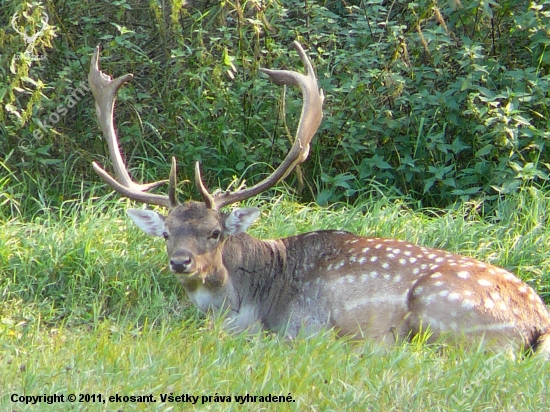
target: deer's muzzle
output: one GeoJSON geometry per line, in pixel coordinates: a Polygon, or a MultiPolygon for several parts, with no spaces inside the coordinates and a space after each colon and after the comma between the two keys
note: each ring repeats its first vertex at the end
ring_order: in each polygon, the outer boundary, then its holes
{"type": "Polygon", "coordinates": [[[189,273],[194,272],[194,258],[192,254],[188,252],[183,252],[171,257],[169,261],[170,270],[173,272],[182,274],[183,273],[189,273]]]}

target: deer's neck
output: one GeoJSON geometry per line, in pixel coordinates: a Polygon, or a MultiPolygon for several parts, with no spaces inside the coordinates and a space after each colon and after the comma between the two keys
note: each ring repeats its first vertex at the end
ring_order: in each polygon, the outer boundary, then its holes
{"type": "Polygon", "coordinates": [[[230,329],[243,330],[256,323],[260,326],[266,316],[265,309],[271,290],[276,287],[284,288],[283,275],[286,262],[285,246],[281,240],[259,240],[245,233],[227,238],[225,242],[219,258],[216,263],[212,265],[206,277],[180,278],[192,303],[200,310],[205,313],[210,312],[216,315],[223,314],[227,315],[230,329]]]}
{"type": "Polygon", "coordinates": [[[232,307],[239,310],[244,306],[248,306],[261,302],[264,306],[270,294],[270,290],[280,282],[283,288],[282,279],[287,264],[285,244],[280,240],[259,240],[245,233],[229,238],[224,246],[223,255],[223,262],[228,275],[226,283],[231,294],[232,307]]]}

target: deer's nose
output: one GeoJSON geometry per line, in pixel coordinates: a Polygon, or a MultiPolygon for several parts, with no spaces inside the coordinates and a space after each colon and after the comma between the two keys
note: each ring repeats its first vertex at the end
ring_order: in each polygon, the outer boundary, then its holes
{"type": "Polygon", "coordinates": [[[180,273],[184,273],[192,271],[193,263],[194,262],[193,257],[190,253],[181,253],[176,256],[172,256],[169,261],[170,268],[173,272],[180,273]]]}

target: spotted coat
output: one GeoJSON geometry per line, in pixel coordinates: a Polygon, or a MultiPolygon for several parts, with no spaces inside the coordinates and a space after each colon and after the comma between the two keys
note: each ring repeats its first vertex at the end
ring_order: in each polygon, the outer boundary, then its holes
{"type": "Polygon", "coordinates": [[[202,203],[188,202],[172,211],[166,219],[156,218],[153,211],[137,222],[146,232],[158,235],[169,232],[167,243],[170,267],[182,283],[191,301],[203,312],[224,313],[227,327],[232,330],[263,329],[282,332],[292,338],[300,332],[314,333],[322,328],[334,328],[342,335],[365,337],[382,342],[390,343],[413,337],[422,331],[429,331],[432,340],[445,336],[477,341],[479,337],[499,347],[537,348],[545,353],[550,353],[550,321],[548,309],[533,289],[507,270],[460,255],[415,245],[401,240],[361,237],[342,231],[318,231],[275,240],[258,240],[245,233],[246,228],[259,214],[256,209],[240,209],[228,215],[206,210],[202,203]],[[212,240],[211,233],[218,232],[223,231],[218,240],[212,240]]]}

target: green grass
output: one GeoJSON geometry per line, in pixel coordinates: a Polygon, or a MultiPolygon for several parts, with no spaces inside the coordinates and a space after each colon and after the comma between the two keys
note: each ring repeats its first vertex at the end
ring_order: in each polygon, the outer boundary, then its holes
{"type": "MultiPolygon", "coordinates": [[[[480,411],[545,410],[550,394],[549,384],[550,366],[535,357],[514,361],[502,355],[441,345],[428,346],[419,341],[389,349],[378,347],[369,342],[352,342],[334,337],[330,332],[312,338],[287,341],[271,334],[252,337],[226,335],[217,324],[213,327],[190,307],[182,289],[165,268],[166,258],[162,240],[144,236],[123,214],[129,202],[95,198],[64,203],[62,208],[46,210],[29,218],[3,219],[0,236],[0,410],[183,410],[193,408],[204,410],[361,410],[400,411],[449,410],[480,411]],[[38,395],[51,394],[154,395],[157,403],[78,403],[26,405],[10,402],[11,394],[38,395]],[[231,403],[209,402],[195,405],[161,402],[160,394],[231,395],[231,403]],[[292,395],[293,403],[236,403],[235,395],[292,395]]],[[[338,228],[369,236],[395,237],[459,252],[511,269],[536,288],[546,301],[550,301],[550,229],[546,229],[550,200],[550,194],[527,189],[519,195],[501,201],[492,217],[482,218],[471,204],[450,212],[414,211],[404,199],[367,200],[353,207],[340,205],[329,208],[299,205],[283,193],[272,202],[263,202],[263,216],[250,232],[261,238],[279,237],[316,229],[338,228]]]]}
{"type": "MultiPolygon", "coordinates": [[[[358,344],[336,339],[329,335],[289,342],[271,336],[248,339],[242,336],[230,337],[217,329],[205,328],[195,321],[179,322],[169,319],[139,327],[110,320],[100,322],[91,329],[75,329],[30,327],[21,337],[9,334],[3,338],[4,353],[1,383],[5,394],[81,393],[109,395],[153,394],[158,401],[153,405],[124,403],[116,404],[74,404],[77,408],[89,410],[161,410],[180,409],[183,404],[161,403],[160,394],[227,395],[234,396],[247,394],[264,395],[291,395],[295,402],[286,404],[248,403],[244,409],[291,410],[458,410],[541,410],[549,395],[547,385],[548,366],[533,358],[514,363],[505,357],[456,350],[445,352],[413,345],[403,345],[386,352],[368,343],[358,344]]],[[[200,400],[196,408],[216,410],[239,410],[242,406],[234,401],[223,405],[213,402],[202,404],[200,400]]],[[[4,399],[2,410],[17,406],[4,399]]],[[[46,410],[46,405],[42,404],[33,410],[46,410]]],[[[59,410],[59,405],[52,405],[50,410],[59,410]]]]}

